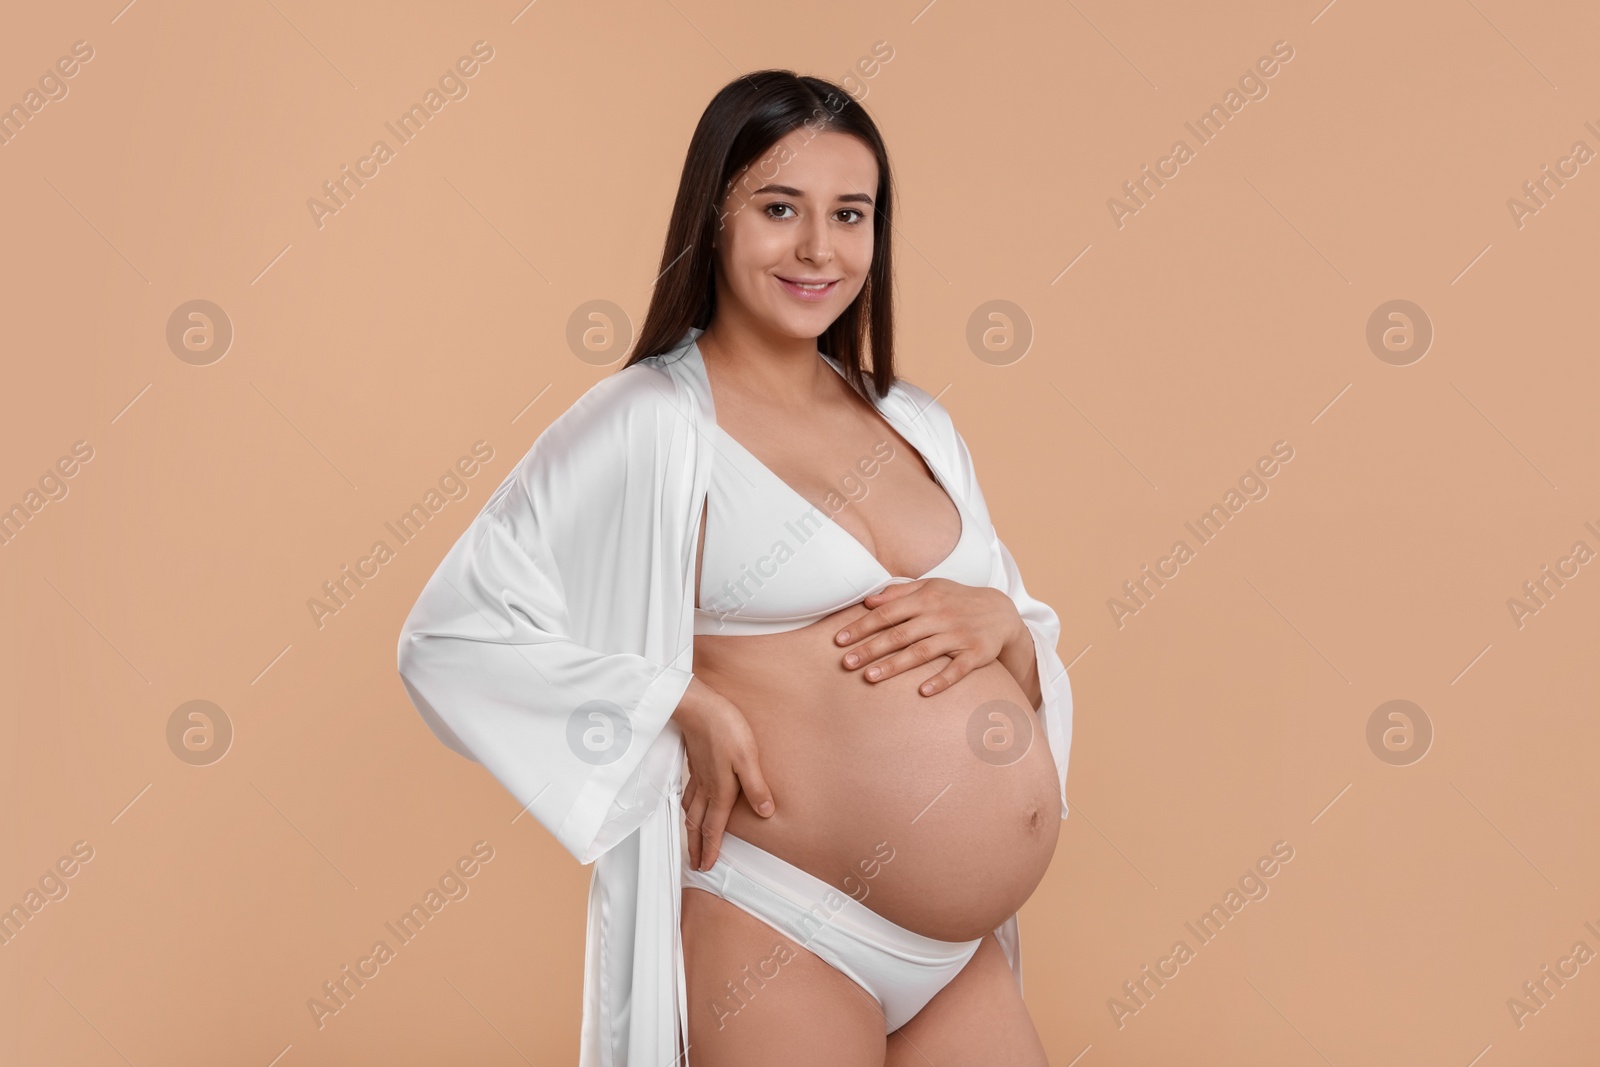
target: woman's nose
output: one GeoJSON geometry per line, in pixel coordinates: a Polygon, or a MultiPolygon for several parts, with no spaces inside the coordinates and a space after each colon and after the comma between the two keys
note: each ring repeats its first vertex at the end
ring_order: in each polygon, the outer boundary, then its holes
{"type": "Polygon", "coordinates": [[[812,262],[825,263],[832,258],[831,239],[826,219],[812,218],[801,229],[796,253],[799,257],[812,262]]]}

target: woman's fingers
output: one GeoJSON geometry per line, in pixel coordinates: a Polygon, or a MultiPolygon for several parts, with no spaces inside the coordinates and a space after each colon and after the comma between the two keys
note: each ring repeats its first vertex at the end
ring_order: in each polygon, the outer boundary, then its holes
{"type": "Polygon", "coordinates": [[[698,777],[692,775],[685,787],[681,802],[688,834],[688,850],[691,869],[697,868],[699,847],[698,820],[694,813],[694,805],[698,782],[698,777]]]}
{"type": "MultiPolygon", "coordinates": [[[[848,644],[851,640],[860,641],[889,622],[888,611],[878,610],[899,599],[913,595],[925,586],[934,585],[948,580],[936,578],[891,584],[877,593],[866,596],[859,603],[870,608],[867,613],[855,619],[842,631],[835,635],[835,643],[848,644]]],[[[918,613],[914,603],[910,611],[895,617],[907,617],[918,613]]]]}
{"type": "Polygon", "coordinates": [[[976,655],[964,652],[954,656],[949,664],[933,677],[923,682],[919,687],[919,694],[926,696],[932,696],[953,686],[975,668],[976,655]]]}
{"type": "Polygon", "coordinates": [[[926,664],[941,656],[957,657],[964,648],[957,635],[946,632],[934,632],[925,637],[910,641],[898,651],[874,662],[863,671],[863,676],[869,683],[876,683],[926,664]]]}
{"type": "Polygon", "coordinates": [[[753,742],[738,749],[733,755],[726,779],[726,787],[718,792],[718,798],[707,804],[701,839],[704,870],[712,867],[720,854],[721,839],[741,790],[752,807],[762,816],[770,816],[775,810],[775,801],[762,776],[753,742]]]}
{"type": "Polygon", "coordinates": [[[721,837],[738,791],[736,785],[730,781],[728,787],[719,791],[719,796],[710,800],[706,807],[701,834],[702,869],[710,869],[715,863],[720,851],[721,837]]]}
{"type": "Polygon", "coordinates": [[[770,817],[775,811],[775,804],[773,796],[762,775],[759,765],[759,761],[752,744],[748,752],[735,758],[733,769],[738,776],[740,785],[752,808],[760,815],[770,817]]]}
{"type": "Polygon", "coordinates": [[[686,734],[690,778],[684,786],[682,805],[688,836],[689,863],[694,870],[709,870],[720,855],[722,835],[742,792],[756,812],[766,817],[775,813],[775,801],[761,773],[754,735],[739,710],[728,703],[727,712],[712,727],[686,734]]]}
{"type": "Polygon", "coordinates": [[[703,836],[711,800],[711,793],[702,787],[698,789],[693,804],[686,812],[691,863],[694,869],[702,869],[702,861],[705,852],[703,836]]]}
{"type": "MultiPolygon", "coordinates": [[[[899,617],[887,622],[868,638],[856,634],[859,643],[846,651],[840,662],[846,670],[877,667],[881,668],[898,660],[903,666],[909,654],[919,648],[928,648],[933,641],[952,641],[958,638],[941,616],[926,613],[899,617]]],[[[881,673],[876,677],[887,677],[887,673],[881,673]]]]}

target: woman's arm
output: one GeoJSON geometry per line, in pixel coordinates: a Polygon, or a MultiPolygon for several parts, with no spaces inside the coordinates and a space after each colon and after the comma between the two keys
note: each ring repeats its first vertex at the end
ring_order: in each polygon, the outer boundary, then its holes
{"type": "Polygon", "coordinates": [[[668,724],[691,682],[692,651],[669,646],[681,628],[684,577],[678,565],[687,531],[675,531],[672,513],[687,496],[659,465],[659,456],[670,455],[684,420],[656,399],[666,379],[643,365],[602,380],[545,430],[442,560],[403,623],[396,663],[410,699],[436,737],[459,753],[482,764],[580,862],[589,863],[631,833],[659,806],[662,787],[678,773],[682,746],[668,724]]]}
{"type": "Polygon", "coordinates": [[[1019,626],[1016,636],[1005,645],[996,660],[1010,672],[1029,700],[1033,710],[1037,713],[1043,700],[1038,674],[1038,657],[1031,632],[1019,616],[1019,626]]]}
{"type": "Polygon", "coordinates": [[[1001,590],[1011,598],[1027,631],[1029,640],[1025,644],[1020,636],[1006,647],[1000,658],[1031,698],[1038,693],[1035,709],[1041,722],[1058,772],[1062,818],[1067,818],[1068,808],[1065,789],[1073,721],[1073,699],[1067,672],[1057,650],[1062,627],[1058,616],[1049,605],[1029,594],[1013,556],[995,531],[968,446],[955,427],[946,409],[926,392],[906,382],[935,432],[945,434],[957,462],[956,476],[961,480],[968,501],[989,531],[1001,561],[1001,590]],[[1030,675],[1037,690],[1022,680],[1024,674],[1030,675]],[[1032,670],[1019,665],[1031,655],[1032,670]]]}

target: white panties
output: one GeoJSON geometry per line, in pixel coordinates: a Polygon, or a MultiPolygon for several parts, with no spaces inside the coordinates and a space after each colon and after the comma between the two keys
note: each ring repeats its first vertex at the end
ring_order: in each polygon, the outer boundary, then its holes
{"type": "Polygon", "coordinates": [[[692,869],[685,848],[680,885],[705,890],[731,903],[783,933],[855,981],[877,1000],[885,1017],[886,1034],[895,1031],[912,1018],[963,969],[983,941],[948,942],[926,937],[895,924],[844,892],[751,843],[724,831],[717,861],[707,872],[692,869]]]}

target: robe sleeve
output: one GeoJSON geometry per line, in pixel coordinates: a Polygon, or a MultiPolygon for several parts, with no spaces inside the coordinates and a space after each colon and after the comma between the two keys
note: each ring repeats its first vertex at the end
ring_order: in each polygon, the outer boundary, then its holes
{"type": "Polygon", "coordinates": [[[657,806],[682,737],[669,721],[693,677],[676,651],[651,635],[678,632],[672,622],[682,610],[682,532],[674,530],[673,454],[681,415],[657,400],[665,377],[646,367],[631,367],[597,384],[544,430],[445,556],[409,613],[398,640],[397,664],[407,695],[437,739],[460,754],[483,765],[573,856],[586,865],[634,831],[657,806]]]}
{"type": "Polygon", "coordinates": [[[1036,710],[1057,769],[1062,819],[1068,818],[1068,805],[1065,791],[1072,729],[1073,707],[1070,683],[1066,669],[1057,651],[1061,628],[1057,614],[1049,605],[1029,594],[1014,559],[994,528],[968,447],[945,409],[930,396],[924,403],[926,412],[936,413],[942,429],[952,440],[958,468],[956,474],[963,486],[969,503],[985,524],[1001,565],[1001,589],[1010,596],[1033,639],[1042,698],[1042,705],[1036,710]]]}

